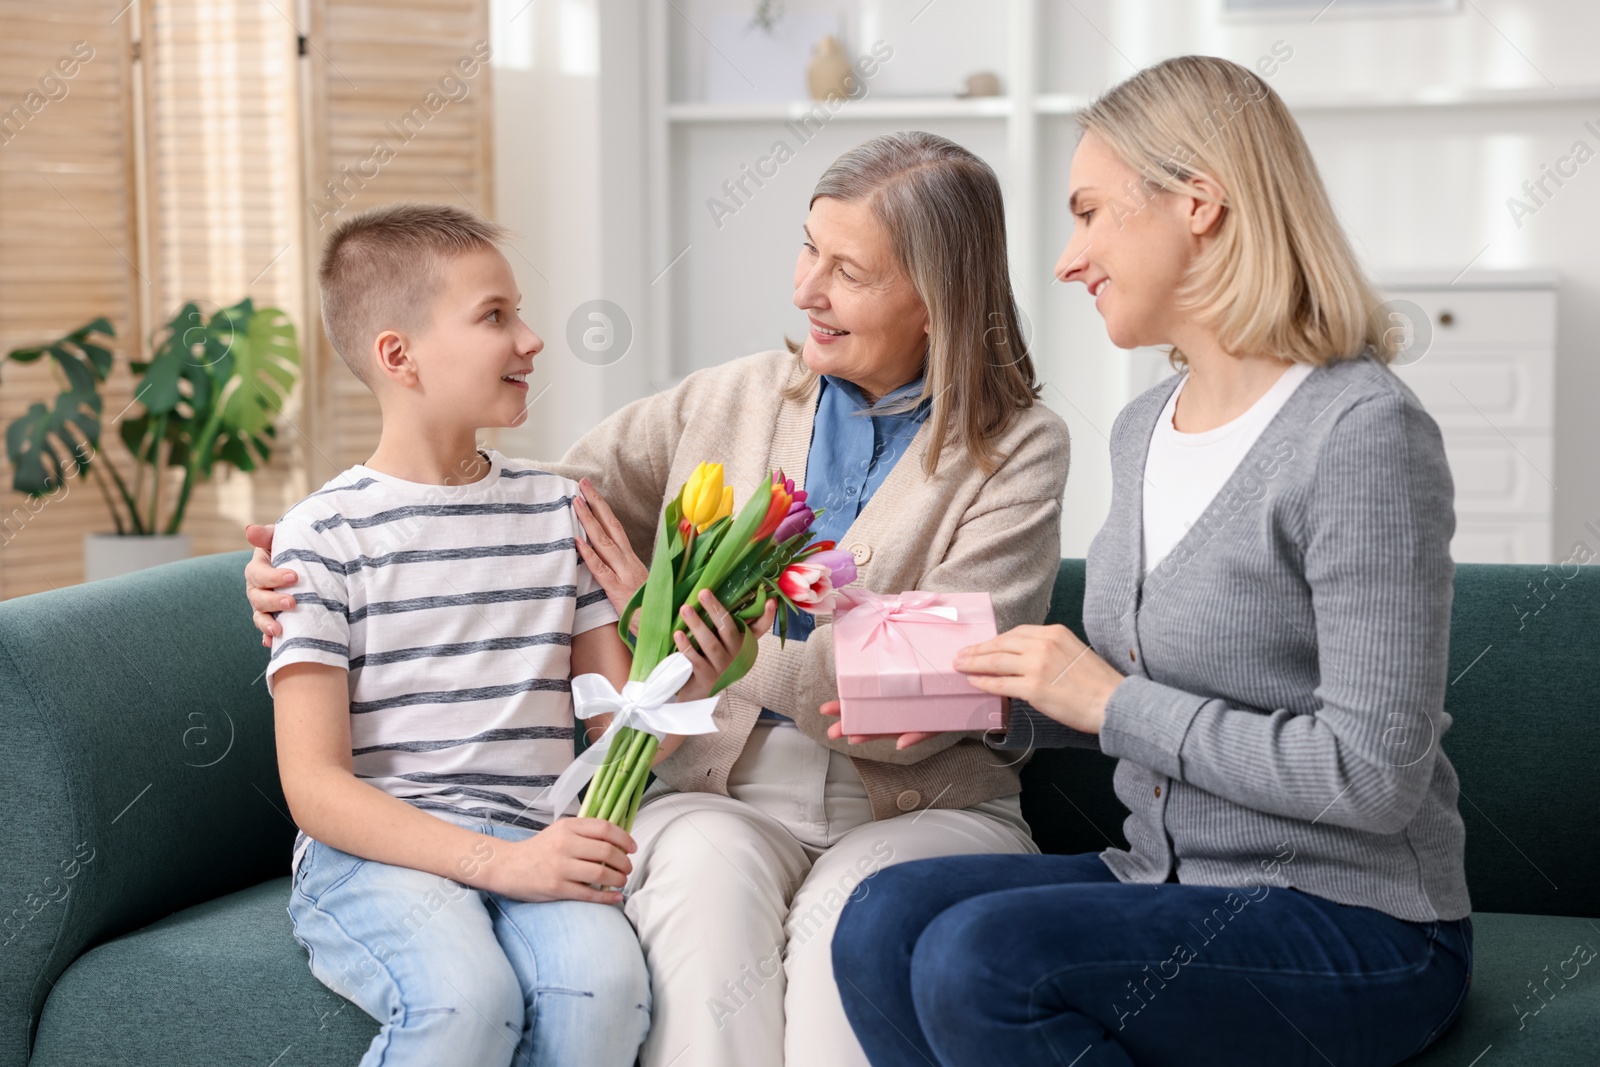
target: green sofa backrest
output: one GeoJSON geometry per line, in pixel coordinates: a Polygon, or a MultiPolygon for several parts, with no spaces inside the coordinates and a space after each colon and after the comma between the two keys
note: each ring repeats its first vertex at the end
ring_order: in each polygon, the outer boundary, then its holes
{"type": "MultiPolygon", "coordinates": [[[[1455,571],[1447,709],[1455,720],[1441,742],[1462,783],[1460,808],[1465,824],[1467,881],[1475,910],[1600,917],[1600,812],[1587,811],[1600,768],[1600,567],[1460,564],[1455,571]]],[[[1111,793],[1112,760],[1092,750],[1040,750],[1024,770],[1024,812],[1045,852],[1073,853],[1126,845],[1121,828],[1126,812],[1111,793]]],[[[1083,560],[1061,562],[1049,617],[1082,635],[1083,560]]]]}

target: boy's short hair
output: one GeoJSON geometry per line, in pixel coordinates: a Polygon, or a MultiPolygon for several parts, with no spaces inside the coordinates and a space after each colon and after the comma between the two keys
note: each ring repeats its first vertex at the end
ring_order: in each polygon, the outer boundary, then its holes
{"type": "Polygon", "coordinates": [[[359,380],[371,387],[373,372],[369,349],[376,335],[386,329],[417,330],[427,325],[445,261],[464,252],[495,248],[510,235],[506,228],[473,212],[445,204],[399,203],[368,209],[337,224],[322,251],[318,274],[324,328],[331,343],[359,380]]]}

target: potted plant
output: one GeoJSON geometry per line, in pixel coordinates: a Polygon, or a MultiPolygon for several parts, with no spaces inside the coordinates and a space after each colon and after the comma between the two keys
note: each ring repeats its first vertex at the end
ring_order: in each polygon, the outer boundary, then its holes
{"type": "Polygon", "coordinates": [[[275,420],[297,378],[300,355],[294,326],[280,308],[256,308],[249,298],[206,317],[194,302],[187,303],[154,335],[150,359],[129,361],[136,378],[133,404],[112,422],[133,460],[132,478],[125,478],[111,461],[100,461],[104,404],[100,390],[112,371],[114,328],[103,316],[45,345],[13,349],[7,358],[24,364],[50,358],[60,390],[52,407],[37,401],[6,429],[6,449],[14,469],[13,488],[41,500],[66,489],[72,479],[87,475],[95,482],[109,509],[116,533],[85,535],[85,577],[93,580],[189,556],[189,540],[181,529],[194,488],[209,479],[219,462],[248,473],[269,460],[276,435],[275,420]]]}

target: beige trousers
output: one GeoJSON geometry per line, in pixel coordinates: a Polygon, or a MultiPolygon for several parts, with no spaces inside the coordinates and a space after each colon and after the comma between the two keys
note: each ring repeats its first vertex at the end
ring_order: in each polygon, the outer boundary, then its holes
{"type": "Polygon", "coordinates": [[[1015,796],[959,810],[929,809],[875,823],[863,783],[849,758],[811,740],[791,725],[759,724],[729,776],[729,796],[677,792],[658,781],[646,795],[633,831],[638,844],[625,912],[638,931],[651,975],[654,1015],[641,1055],[642,1067],[862,1067],[868,1065],[844,1014],[832,971],[831,940],[840,912],[867,876],[886,865],[922,858],[960,854],[1037,852],[1015,796]]]}

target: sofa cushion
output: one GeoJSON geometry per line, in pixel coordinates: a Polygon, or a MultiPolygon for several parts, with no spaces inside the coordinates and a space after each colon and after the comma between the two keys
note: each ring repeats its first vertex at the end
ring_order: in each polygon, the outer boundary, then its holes
{"type": "Polygon", "coordinates": [[[1423,1054],[1408,1061],[1408,1067],[1484,1067],[1536,1063],[1544,1067],[1590,1066],[1595,1063],[1596,1020],[1600,1020],[1600,923],[1593,919],[1499,913],[1474,914],[1474,974],[1466,1008],[1452,1029],[1423,1054]]]}
{"type": "Polygon", "coordinates": [[[144,1067],[215,1067],[220,1064],[322,1065],[348,1067],[359,1062],[379,1025],[358,1007],[324,987],[310,972],[306,954],[294,939],[288,911],[290,879],[279,878],[182,910],[144,928],[98,946],[78,958],[55,983],[40,1019],[30,1067],[144,1067]]]}

